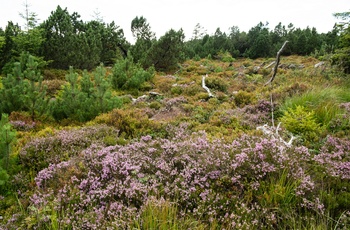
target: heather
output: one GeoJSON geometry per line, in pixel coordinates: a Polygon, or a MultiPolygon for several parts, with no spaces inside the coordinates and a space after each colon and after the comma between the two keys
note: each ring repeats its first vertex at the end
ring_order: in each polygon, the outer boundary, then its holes
{"type": "Polygon", "coordinates": [[[83,150],[94,144],[103,144],[109,137],[112,138],[117,136],[118,131],[105,125],[100,125],[98,126],[89,127],[89,126],[79,129],[74,128],[67,130],[63,130],[56,133],[47,135],[43,137],[35,138],[27,143],[19,152],[19,160],[22,166],[37,172],[47,167],[52,164],[61,162],[77,155],[83,150]]]}
{"type": "MultiPolygon", "coordinates": [[[[349,163],[350,141],[348,77],[337,72],[336,68],[328,67],[321,71],[313,66],[320,61],[312,57],[284,56],[275,81],[272,85],[264,86],[268,78],[268,66],[272,59],[244,59],[234,60],[230,63],[211,58],[191,60],[182,63],[174,74],[155,72],[152,78],[142,78],[136,88],[122,86],[113,89],[111,81],[118,68],[106,68],[102,66],[91,72],[70,69],[63,84],[51,95],[50,104],[54,106],[45,114],[35,113],[34,121],[29,110],[16,111],[3,118],[0,134],[11,133],[11,138],[1,144],[9,147],[10,151],[2,153],[0,160],[1,166],[0,183],[1,195],[0,204],[1,228],[6,229],[290,229],[349,229],[350,168],[349,163]],[[209,74],[205,81],[213,96],[202,88],[202,74],[209,74]],[[121,102],[118,107],[109,107],[115,98],[121,102]],[[85,100],[73,100],[78,95],[85,100]]],[[[120,62],[120,69],[124,68],[126,63],[120,62]]],[[[141,67],[130,65],[136,71],[141,67]]]]}
{"type": "MultiPolygon", "coordinates": [[[[166,202],[176,206],[178,220],[189,218],[197,220],[205,226],[220,226],[227,229],[256,229],[295,228],[291,224],[294,219],[301,215],[307,219],[300,222],[311,221],[311,216],[324,221],[325,226],[334,227],[332,223],[328,224],[327,215],[330,213],[339,219],[338,226],[345,227],[348,216],[347,209],[349,204],[346,197],[350,196],[348,183],[342,183],[343,188],[332,187],[338,181],[349,181],[350,173],[349,164],[350,142],[329,137],[318,155],[312,154],[307,148],[286,146],[278,140],[262,136],[252,136],[244,135],[231,142],[220,139],[209,140],[205,131],[196,133],[190,132],[186,124],[182,124],[178,127],[167,127],[168,138],[154,138],[145,135],[138,140],[123,146],[119,145],[107,146],[97,142],[89,146],[73,157],[63,161],[51,163],[36,174],[34,191],[28,197],[19,190],[18,199],[29,199],[29,210],[16,216],[18,222],[22,217],[22,226],[43,229],[55,228],[60,229],[119,229],[137,225],[142,228],[145,220],[142,213],[150,204],[155,206],[159,203],[166,202]],[[342,202],[330,202],[331,197],[323,192],[342,193],[337,196],[342,202]]],[[[69,136],[77,131],[63,132],[59,135],[69,136]]],[[[12,223],[17,220],[11,219],[5,226],[11,229],[12,223]]]]}

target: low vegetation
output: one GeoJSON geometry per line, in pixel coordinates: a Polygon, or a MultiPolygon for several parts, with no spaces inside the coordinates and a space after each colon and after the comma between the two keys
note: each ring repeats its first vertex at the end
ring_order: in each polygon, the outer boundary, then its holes
{"type": "MultiPolygon", "coordinates": [[[[245,34],[233,26],[229,36],[219,30],[212,36],[201,34],[199,24],[192,39],[184,43],[183,31],[171,30],[157,40],[145,18],[137,16],[132,22],[132,30],[137,42],[132,46],[124,40],[122,31],[114,23],[106,24],[100,21],[82,22],[77,15],[59,7],[43,24],[23,32],[10,22],[5,31],[0,30],[0,46],[2,74],[0,84],[0,229],[350,229],[350,223],[350,84],[347,57],[349,27],[342,27],[327,34],[319,35],[315,29],[295,29],[291,24],[288,29],[280,24],[271,32],[262,22],[245,34]],[[291,38],[280,60],[276,77],[268,86],[274,59],[270,57],[287,38],[291,38]],[[61,34],[52,31],[53,25],[62,25],[61,34]],[[25,36],[32,38],[32,46],[26,47],[25,36]]],[[[337,15],[348,19],[348,13],[337,15]]]]}
{"type": "Polygon", "coordinates": [[[336,229],[349,228],[349,160],[350,144],[349,140],[350,96],[346,87],[349,83],[347,76],[330,67],[320,71],[313,66],[319,62],[316,58],[290,56],[282,58],[279,73],[271,86],[263,86],[269,78],[264,67],[270,63],[270,59],[239,59],[231,63],[208,59],[190,60],[182,63],[175,75],[156,72],[152,78],[141,78],[149,87],[113,89],[111,79],[114,69],[107,70],[102,65],[90,73],[71,70],[66,73],[66,80],[50,101],[53,105],[64,102],[67,97],[67,106],[71,106],[72,114],[58,117],[54,106],[44,117],[33,120],[30,112],[12,112],[8,119],[4,114],[1,134],[9,132],[17,137],[0,143],[11,148],[11,155],[4,151],[2,158],[1,191],[3,195],[1,202],[2,227],[8,229],[79,229],[83,228],[144,229],[297,229],[305,228],[336,229]],[[256,129],[265,124],[271,126],[279,124],[279,134],[287,141],[293,134],[296,138],[290,146],[256,129]],[[211,99],[201,85],[202,74],[208,74],[206,82],[214,95],[211,99]],[[118,107],[98,107],[100,102],[107,102],[118,97],[118,107]],[[85,113],[77,108],[93,109],[106,108],[85,119],[78,114],[92,114],[88,109],[85,113]],[[303,63],[303,69],[294,69],[287,66],[303,63]],[[72,96],[84,97],[84,100],[72,100],[72,96]],[[89,106],[84,104],[87,99],[92,100],[89,106]]]}

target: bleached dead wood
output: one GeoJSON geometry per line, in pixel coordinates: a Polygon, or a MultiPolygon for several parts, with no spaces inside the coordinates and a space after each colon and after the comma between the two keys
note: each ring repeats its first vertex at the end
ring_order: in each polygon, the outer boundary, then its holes
{"type": "Polygon", "coordinates": [[[213,97],[215,96],[211,93],[211,92],[209,88],[206,86],[205,82],[205,78],[209,76],[207,74],[204,76],[202,76],[202,88],[203,88],[207,91],[210,98],[213,97]]]}
{"type": "Polygon", "coordinates": [[[276,61],[271,62],[268,66],[267,64],[266,68],[265,66],[264,69],[267,69],[276,63],[276,61]]]}
{"type": "Polygon", "coordinates": [[[263,126],[259,126],[258,125],[257,130],[261,130],[264,134],[269,136],[280,141],[283,144],[288,147],[290,147],[295,139],[296,139],[296,137],[292,135],[291,136],[290,140],[287,143],[279,134],[279,128],[281,123],[279,123],[277,127],[267,126],[269,125],[265,124],[263,126]]]}
{"type": "Polygon", "coordinates": [[[288,42],[289,41],[285,41],[281,48],[277,53],[275,67],[274,65],[272,76],[268,82],[264,84],[266,85],[271,84],[274,79],[277,73],[278,66],[280,61],[280,56],[283,51],[285,47],[288,42]]]}
{"type": "Polygon", "coordinates": [[[323,61],[320,62],[314,65],[315,68],[317,68],[321,67],[325,65],[325,62],[323,61]]]}

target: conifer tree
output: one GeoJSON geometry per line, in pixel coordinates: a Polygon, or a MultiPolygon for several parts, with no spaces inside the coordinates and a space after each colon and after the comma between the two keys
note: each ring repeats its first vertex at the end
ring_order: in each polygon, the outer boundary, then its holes
{"type": "Polygon", "coordinates": [[[129,54],[128,57],[122,60],[120,60],[114,65],[111,78],[111,83],[114,89],[139,89],[144,82],[150,80],[151,80],[154,75],[154,68],[149,68],[148,70],[144,70],[139,63],[135,64],[132,57],[129,54]]]}
{"type": "Polygon", "coordinates": [[[46,96],[46,87],[42,86],[43,77],[38,70],[38,63],[34,59],[33,55],[29,55],[25,70],[23,73],[26,81],[24,85],[24,90],[25,94],[23,96],[23,100],[24,108],[29,111],[31,117],[34,122],[37,116],[41,116],[49,111],[50,107],[49,106],[49,100],[46,96]]]}
{"type": "Polygon", "coordinates": [[[92,119],[101,113],[110,111],[114,108],[119,108],[122,104],[120,99],[116,96],[112,96],[109,76],[106,76],[106,69],[102,66],[97,67],[92,76],[85,70],[80,81],[78,81],[78,74],[74,72],[73,68],[70,66],[70,71],[66,78],[68,83],[64,86],[55,103],[53,115],[55,119],[60,120],[68,118],[76,121],[84,122],[92,119]]]}
{"type": "Polygon", "coordinates": [[[12,73],[7,75],[7,76],[2,78],[2,83],[3,87],[0,90],[0,112],[9,114],[13,111],[19,111],[23,109],[24,108],[23,97],[25,93],[25,88],[24,75],[22,71],[21,64],[22,63],[16,62],[13,68],[12,73]]]}
{"type": "Polygon", "coordinates": [[[2,68],[9,62],[13,60],[16,54],[16,44],[14,40],[14,39],[20,31],[20,27],[16,24],[10,21],[7,25],[4,32],[4,43],[1,48],[0,51],[0,69],[4,69],[2,68]]]}
{"type": "Polygon", "coordinates": [[[350,12],[345,12],[341,13],[336,13],[334,16],[338,18],[343,20],[343,22],[338,24],[337,26],[340,31],[339,44],[335,53],[332,59],[333,64],[335,64],[342,68],[345,73],[350,73],[350,12]]]}
{"type": "Polygon", "coordinates": [[[16,137],[16,132],[12,127],[8,119],[8,115],[4,113],[1,117],[0,124],[0,160],[2,161],[2,165],[0,165],[0,185],[2,185],[3,178],[4,174],[4,172],[2,172],[3,169],[8,170],[9,164],[9,159],[11,151],[11,144],[15,141],[16,137]]]}
{"type": "Polygon", "coordinates": [[[121,106],[121,102],[119,98],[115,96],[112,95],[111,88],[111,75],[106,76],[106,70],[102,64],[98,67],[97,67],[93,74],[94,74],[94,78],[95,88],[94,92],[95,102],[95,108],[99,109],[98,110],[98,113],[101,113],[109,111],[113,109],[113,108],[117,108],[121,106]]]}
{"type": "Polygon", "coordinates": [[[185,38],[182,28],[178,31],[171,29],[162,36],[161,36],[159,40],[153,43],[150,49],[148,50],[146,58],[143,64],[141,65],[145,68],[149,68],[153,65],[156,70],[160,70],[165,71],[174,68],[180,62],[184,59],[184,38],[185,38]]]}
{"type": "Polygon", "coordinates": [[[67,85],[66,83],[63,87],[63,88],[56,99],[53,110],[53,115],[55,119],[60,120],[65,119],[69,117],[73,119],[77,119],[76,115],[81,108],[81,104],[80,100],[82,99],[81,96],[81,92],[79,88],[78,82],[78,78],[79,76],[74,70],[72,66],[69,68],[69,72],[66,76],[67,85]]]}
{"type": "Polygon", "coordinates": [[[156,39],[155,34],[156,33],[152,32],[151,27],[147,21],[147,19],[142,16],[140,17],[136,17],[132,20],[131,25],[131,30],[133,35],[136,40],[135,44],[131,47],[130,52],[133,58],[136,63],[140,63],[145,67],[144,63],[148,62],[147,61],[147,53],[156,39]]]}

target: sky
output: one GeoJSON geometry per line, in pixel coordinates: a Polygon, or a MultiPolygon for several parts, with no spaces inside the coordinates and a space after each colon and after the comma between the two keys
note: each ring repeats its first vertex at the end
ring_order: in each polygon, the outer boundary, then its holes
{"type": "MultiPolygon", "coordinates": [[[[325,33],[332,30],[335,23],[340,21],[333,16],[333,13],[350,11],[350,0],[122,0],[109,1],[107,0],[86,0],[82,1],[74,0],[27,0],[29,7],[29,11],[36,13],[40,23],[48,18],[53,10],[54,12],[59,4],[62,8],[66,8],[71,15],[74,11],[80,14],[83,21],[88,21],[94,19],[94,15],[98,12],[103,21],[107,23],[114,21],[124,32],[124,34],[128,41],[134,42],[130,28],[132,20],[137,16],[142,16],[146,18],[152,30],[158,38],[171,29],[178,30],[182,28],[187,40],[192,37],[194,28],[198,23],[205,29],[208,34],[213,34],[218,27],[223,32],[228,32],[230,27],[236,26],[242,31],[248,32],[251,28],[255,26],[260,22],[264,23],[268,22],[271,30],[280,22],[287,26],[290,22],[297,28],[315,27],[319,33],[325,33]]],[[[0,27],[5,28],[9,20],[19,24],[20,26],[24,25],[24,21],[19,15],[19,13],[24,13],[26,0],[0,0],[0,27]]]]}

